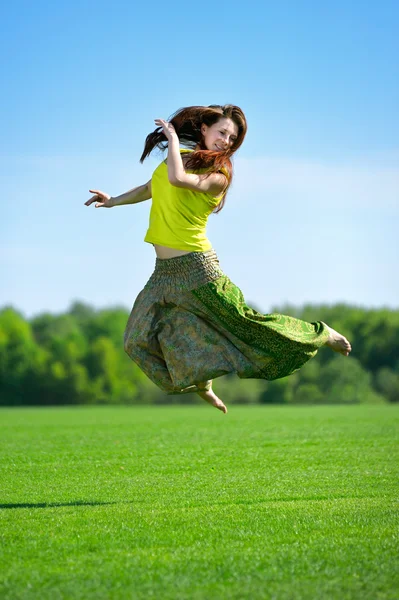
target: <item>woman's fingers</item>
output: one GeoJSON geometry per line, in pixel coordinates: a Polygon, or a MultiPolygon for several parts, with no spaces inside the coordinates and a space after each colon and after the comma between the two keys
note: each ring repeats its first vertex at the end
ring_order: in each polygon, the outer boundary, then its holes
{"type": "Polygon", "coordinates": [[[164,132],[167,137],[176,132],[172,123],[164,120],[162,119],[155,119],[154,121],[157,126],[162,127],[162,128],[164,132]]]}
{"type": "Polygon", "coordinates": [[[88,191],[96,195],[93,196],[83,204],[87,205],[85,206],[89,206],[93,203],[96,202],[95,208],[104,206],[105,202],[108,198],[108,195],[103,192],[99,190],[93,190],[91,189],[88,191]]]}
{"type": "Polygon", "coordinates": [[[97,197],[93,197],[93,198],[89,200],[86,202],[85,203],[86,206],[90,206],[92,203],[96,202],[95,207],[96,208],[100,207],[104,207],[106,205],[105,202],[106,201],[100,201],[102,200],[97,197]]]}
{"type": "Polygon", "coordinates": [[[167,127],[165,121],[161,119],[155,119],[155,123],[157,126],[162,128],[164,133],[166,134],[167,130],[167,127]]]}
{"type": "Polygon", "coordinates": [[[100,202],[98,197],[94,197],[88,200],[84,203],[87,206],[89,206],[96,201],[95,208],[102,207],[106,204],[104,202],[100,202]]]}
{"type": "Polygon", "coordinates": [[[89,192],[93,193],[98,197],[102,199],[103,198],[107,198],[109,195],[99,190],[89,190],[89,192]]]}

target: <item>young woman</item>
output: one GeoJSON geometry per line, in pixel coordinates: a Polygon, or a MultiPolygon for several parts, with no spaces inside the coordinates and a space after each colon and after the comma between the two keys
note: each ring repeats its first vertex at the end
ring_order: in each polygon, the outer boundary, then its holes
{"type": "Polygon", "coordinates": [[[206,236],[206,223],[210,213],[221,211],[233,174],[230,158],[243,142],[247,128],[245,116],[239,107],[231,105],[207,107],[197,106],[181,109],[168,121],[156,119],[157,128],[147,136],[141,162],[157,147],[168,150],[167,159],[156,168],[150,181],[119,196],[112,197],[98,190],[90,190],[94,195],[85,204],[89,206],[94,203],[96,208],[133,204],[152,198],[150,222],[145,240],[154,246],[157,258],[154,272],[134,303],[125,332],[125,350],[154,383],[169,394],[194,392],[225,414],[228,409],[212,389],[212,379],[233,372],[242,378],[276,379],[289,375],[306,363],[324,344],[347,357],[352,348],[346,338],[322,322],[308,323],[292,317],[276,314],[261,314],[246,305],[242,293],[221,270],[216,254],[206,236]]]}

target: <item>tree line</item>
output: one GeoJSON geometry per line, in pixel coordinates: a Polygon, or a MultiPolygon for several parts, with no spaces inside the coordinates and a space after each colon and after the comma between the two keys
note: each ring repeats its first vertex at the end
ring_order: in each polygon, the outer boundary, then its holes
{"type": "MultiPolygon", "coordinates": [[[[127,310],[120,308],[97,310],[84,303],[75,302],[65,314],[40,314],[29,320],[11,306],[0,309],[0,406],[32,405],[103,404],[138,404],[195,403],[202,402],[196,394],[170,397],[157,388],[126,355],[123,349],[123,333],[128,316],[127,310]]],[[[276,307],[272,312],[287,314],[310,321],[322,319],[350,339],[353,348],[350,358],[344,358],[325,347],[299,371],[286,378],[270,382],[262,380],[241,380],[231,375],[215,380],[215,389],[226,402],[237,403],[315,404],[320,403],[378,403],[399,401],[399,310],[381,309],[368,309],[340,304],[335,306],[309,305],[300,308],[293,306],[276,307]]]]}

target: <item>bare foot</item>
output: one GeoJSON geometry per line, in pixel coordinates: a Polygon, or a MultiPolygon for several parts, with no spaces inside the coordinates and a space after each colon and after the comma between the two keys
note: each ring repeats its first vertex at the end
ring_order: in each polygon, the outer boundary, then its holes
{"type": "Polygon", "coordinates": [[[213,406],[221,411],[225,414],[227,413],[227,408],[224,404],[221,399],[217,397],[212,388],[212,384],[211,384],[208,390],[201,391],[197,392],[200,397],[213,406]]]}
{"type": "Polygon", "coordinates": [[[325,326],[329,332],[329,337],[326,343],[326,345],[330,347],[333,351],[340,353],[345,356],[348,356],[351,350],[352,350],[350,342],[342,335],[324,323],[325,326]]]}

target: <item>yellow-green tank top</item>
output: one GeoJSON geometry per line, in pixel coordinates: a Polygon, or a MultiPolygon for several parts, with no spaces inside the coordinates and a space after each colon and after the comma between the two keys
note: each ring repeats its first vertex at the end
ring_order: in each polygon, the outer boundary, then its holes
{"type": "MultiPolygon", "coordinates": [[[[216,198],[207,193],[174,186],[169,182],[166,162],[162,162],[153,173],[151,182],[152,188],[152,203],[148,230],[144,240],[147,242],[185,251],[200,252],[209,250],[212,246],[206,235],[206,226],[208,217],[219,203],[222,196],[216,198]]],[[[189,151],[181,149],[181,153],[189,151]]]]}

